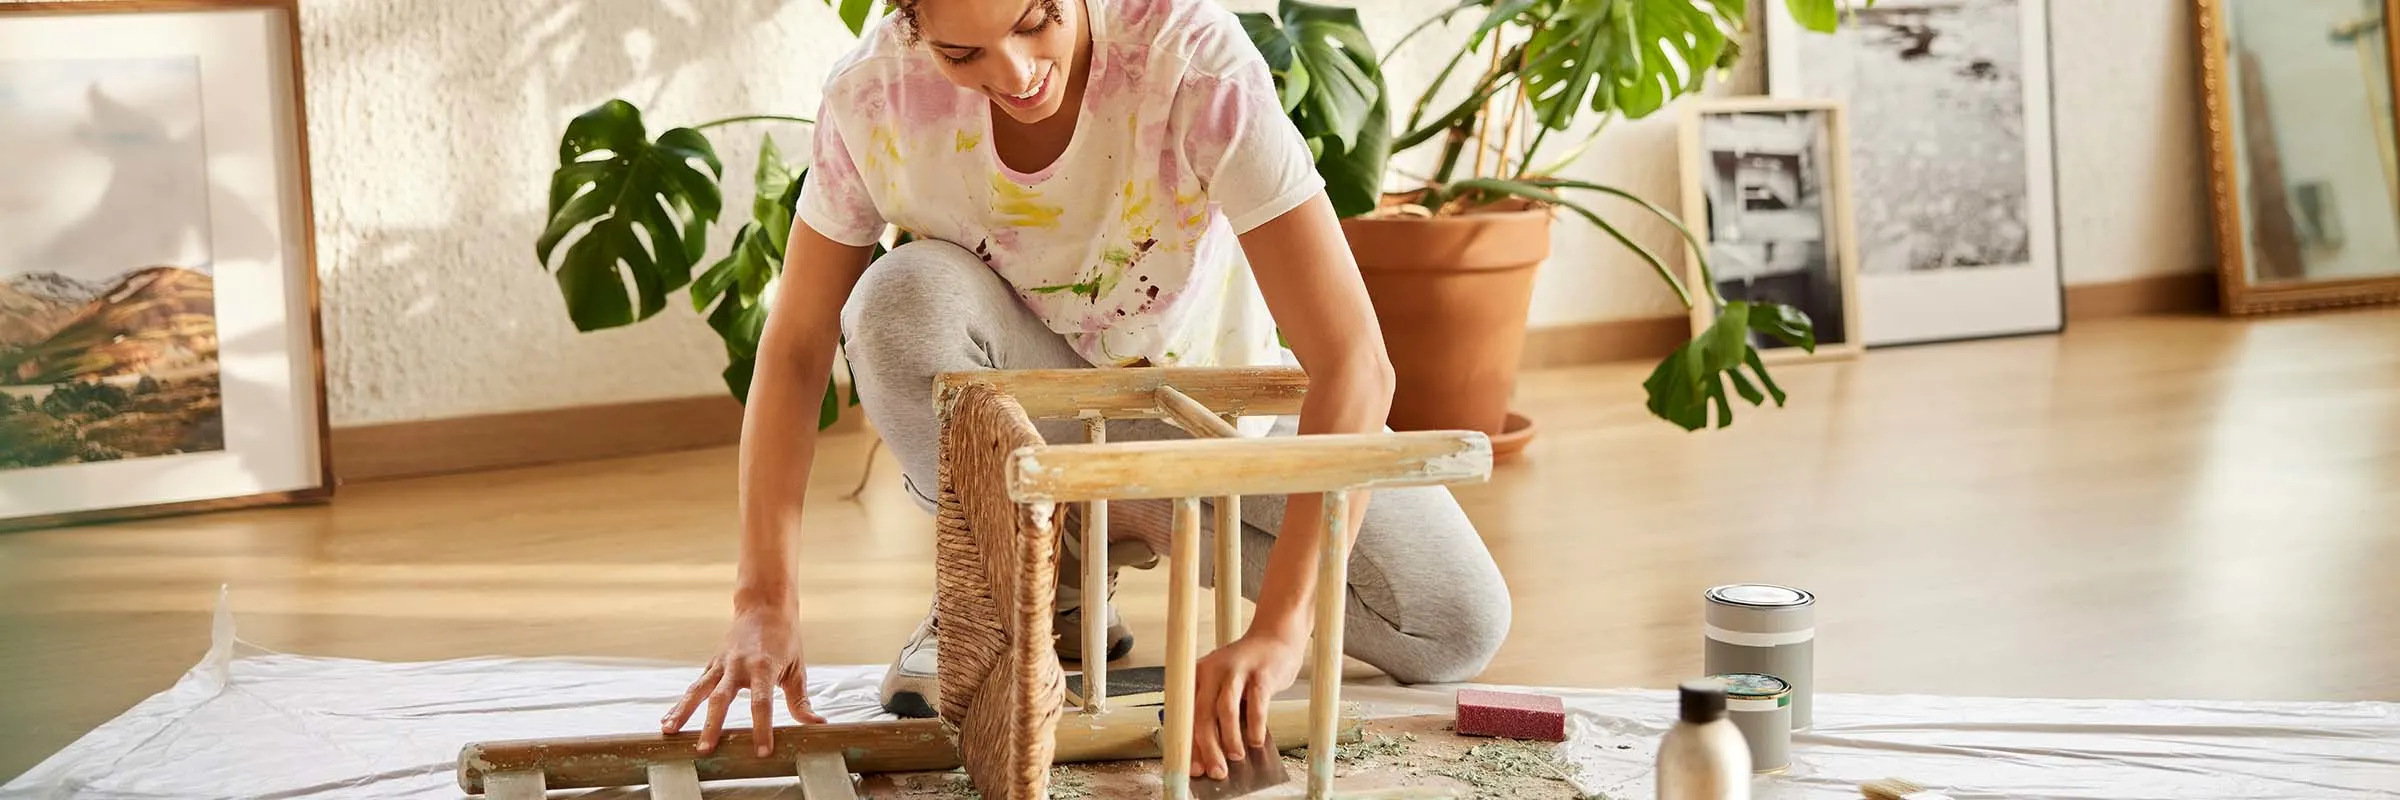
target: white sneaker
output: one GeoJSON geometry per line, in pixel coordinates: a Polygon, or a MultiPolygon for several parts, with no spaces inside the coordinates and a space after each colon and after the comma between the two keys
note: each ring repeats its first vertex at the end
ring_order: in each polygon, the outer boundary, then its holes
{"type": "Polygon", "coordinates": [[[938,716],[938,626],[935,616],[930,611],[911,636],[887,671],[880,688],[881,706],[889,713],[905,718],[932,718],[938,716]]]}

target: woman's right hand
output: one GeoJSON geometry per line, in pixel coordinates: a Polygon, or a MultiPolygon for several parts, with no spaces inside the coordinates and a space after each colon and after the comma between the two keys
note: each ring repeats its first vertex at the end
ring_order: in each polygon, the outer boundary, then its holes
{"type": "Polygon", "coordinates": [[[710,709],[696,750],[703,755],[715,752],[728,708],[737,694],[747,689],[750,695],[752,730],[760,758],[772,753],[773,698],[776,689],[782,689],[788,710],[797,722],[814,724],[826,721],[810,709],[806,683],[805,667],[794,602],[752,604],[738,610],[719,651],[673,711],[662,720],[662,734],[679,732],[704,701],[710,709]]]}

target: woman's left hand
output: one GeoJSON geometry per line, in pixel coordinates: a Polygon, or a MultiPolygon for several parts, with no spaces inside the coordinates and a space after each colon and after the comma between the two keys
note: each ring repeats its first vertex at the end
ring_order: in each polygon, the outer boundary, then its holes
{"type": "Polygon", "coordinates": [[[1266,742],[1268,700],[1293,684],[1306,654],[1308,638],[1269,634],[1254,627],[1251,632],[1200,659],[1196,666],[1192,777],[1225,778],[1230,760],[1241,760],[1250,746],[1261,746],[1266,742]]]}

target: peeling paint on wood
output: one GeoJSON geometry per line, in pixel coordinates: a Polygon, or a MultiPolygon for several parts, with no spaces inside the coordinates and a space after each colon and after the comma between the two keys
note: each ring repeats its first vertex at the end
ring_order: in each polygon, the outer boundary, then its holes
{"type": "Polygon", "coordinates": [[[1241,368],[1197,367],[1145,367],[1006,371],[972,371],[945,373],[936,377],[935,402],[937,409],[946,409],[965,385],[988,384],[1013,397],[1032,419],[1070,419],[1096,415],[1112,419],[1157,418],[1164,416],[1154,397],[1158,388],[1170,385],[1212,410],[1243,416],[1298,414],[1309,382],[1304,372],[1295,367],[1241,368]]]}
{"type": "Polygon", "coordinates": [[[1093,444],[1062,444],[1018,449],[1008,461],[1010,493],[1016,502],[1073,502],[1091,500],[1165,499],[1228,495],[1274,495],[1480,482],[1489,478],[1492,456],[1488,437],[1470,430],[1366,434],[1328,434],[1258,439],[1192,439],[1093,444]]]}
{"type": "MultiPolygon", "coordinates": [[[[900,720],[779,726],[773,729],[774,749],[767,758],[757,757],[750,731],[727,729],[714,755],[693,759],[697,731],[663,736],[656,733],[471,743],[460,750],[458,783],[465,794],[484,794],[486,776],[513,770],[531,770],[545,777],[548,789],[576,789],[642,785],[650,763],[689,759],[701,781],[796,777],[800,751],[841,752],[851,772],[876,773],[955,770],[962,765],[953,728],[939,720],[900,720]]],[[[1156,707],[1113,708],[1099,715],[1065,712],[1056,723],[1055,764],[1159,758],[1160,709],[1156,707]]],[[[1302,745],[1309,722],[1307,700],[1284,700],[1269,704],[1269,726],[1277,742],[1302,745]]],[[[1358,741],[1362,735],[1360,709],[1353,703],[1342,703],[1340,741],[1358,741]]]]}

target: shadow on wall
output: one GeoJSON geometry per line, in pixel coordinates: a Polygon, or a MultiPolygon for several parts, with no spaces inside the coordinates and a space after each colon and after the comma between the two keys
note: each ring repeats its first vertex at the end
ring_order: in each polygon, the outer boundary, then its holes
{"type": "MultiPolygon", "coordinates": [[[[798,51],[820,27],[839,28],[836,16],[821,0],[554,0],[502,5],[303,2],[320,264],[325,273],[328,373],[337,425],[704,392],[716,387],[723,349],[696,316],[624,333],[640,351],[584,343],[616,333],[576,334],[552,278],[539,267],[532,245],[544,222],[548,173],[557,163],[557,139],[571,118],[615,96],[640,104],[652,136],[666,127],[762,110],[802,114],[782,86],[813,81],[835,54],[798,51]]],[[[739,215],[760,128],[710,130],[726,169],[727,215],[739,215]]],[[[722,253],[734,227],[720,219],[706,261],[722,253]]],[[[788,149],[805,135],[774,129],[788,149]]],[[[689,315],[688,303],[670,302],[669,315],[689,315]]]]}
{"type": "Polygon", "coordinates": [[[116,98],[94,83],[86,93],[90,118],[72,131],[75,139],[93,143],[90,151],[107,154],[110,168],[107,184],[87,214],[34,245],[23,263],[37,267],[66,263],[112,265],[128,269],[150,264],[185,241],[209,242],[221,231],[241,241],[269,240],[268,225],[251,209],[239,203],[209,203],[211,197],[239,197],[211,178],[193,156],[206,157],[202,128],[195,124],[181,131],[171,131],[165,119],[116,98]],[[179,187],[161,185],[193,180],[204,185],[179,187]],[[173,201],[199,201],[190,205],[173,201]]]}

